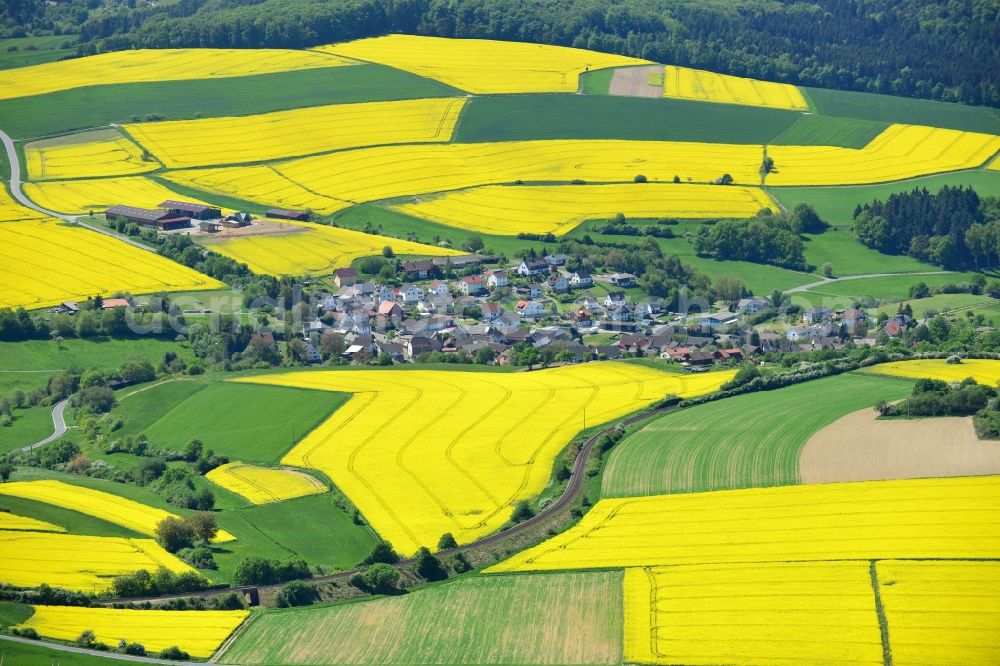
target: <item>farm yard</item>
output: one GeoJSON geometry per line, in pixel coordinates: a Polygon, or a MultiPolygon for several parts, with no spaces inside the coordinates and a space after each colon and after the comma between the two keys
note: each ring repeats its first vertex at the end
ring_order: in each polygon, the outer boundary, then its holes
{"type": "MultiPolygon", "coordinates": [[[[661,10],[640,17],[623,5],[607,12],[601,29],[547,26],[561,46],[531,43],[534,27],[495,12],[495,29],[475,31],[481,19],[376,3],[363,20],[340,7],[308,23],[213,23],[216,12],[259,17],[258,5],[198,10],[199,29],[176,30],[169,44],[192,42],[249,48],[148,48],[163,26],[122,27],[93,15],[79,35],[80,50],[21,56],[0,36],[0,666],[49,661],[105,666],[102,652],[68,652],[105,643],[112,657],[186,658],[231,664],[987,664],[1000,660],[1000,321],[996,239],[1000,195],[1000,121],[983,86],[947,83],[923,64],[896,78],[838,71],[816,53],[808,67],[780,52],[752,57],[746,42],[717,41],[717,54],[691,49],[706,37],[679,22],[669,43],[654,38],[661,10]],[[963,210],[932,219],[913,206],[912,229],[866,223],[879,202],[901,193],[937,206],[932,196],[963,210]],[[172,320],[155,338],[120,325],[121,318],[172,320]],[[844,77],[844,87],[897,92],[935,100],[811,87],[844,77]],[[429,36],[510,34],[522,42],[429,36]],[[936,401],[934,416],[910,416],[921,400],[936,401]]],[[[161,7],[120,8],[122,18],[160,14],[161,7]]],[[[189,16],[158,16],[190,29],[189,16]]]]}

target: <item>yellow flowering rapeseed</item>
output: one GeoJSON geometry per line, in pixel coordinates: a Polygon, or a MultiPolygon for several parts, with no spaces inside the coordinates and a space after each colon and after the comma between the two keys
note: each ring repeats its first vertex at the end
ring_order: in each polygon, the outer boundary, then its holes
{"type": "Polygon", "coordinates": [[[144,569],[152,571],[164,567],[177,573],[195,571],[162,548],[153,539],[136,539],[28,532],[0,531],[0,582],[22,587],[34,587],[44,583],[56,587],[95,593],[101,592],[110,587],[111,579],[120,574],[144,569]]]}
{"type": "Polygon", "coordinates": [[[132,177],[85,179],[25,183],[23,187],[25,194],[36,204],[46,209],[65,214],[86,214],[90,212],[98,213],[113,205],[126,205],[144,208],[155,208],[163,201],[170,199],[206,204],[206,202],[181,194],[148,177],[134,176],[132,177]]]}
{"type": "Polygon", "coordinates": [[[393,206],[396,210],[450,226],[491,234],[516,235],[520,232],[565,234],[585,220],[611,217],[619,213],[636,218],[672,217],[677,218],[732,218],[751,217],[762,209],[777,210],[770,198],[759,188],[723,187],[712,185],[682,185],[645,183],[584,186],[487,186],[445,193],[439,196],[422,197],[412,202],[393,206]]]}
{"type": "Polygon", "coordinates": [[[462,253],[456,250],[324,225],[287,221],[280,223],[287,229],[287,233],[271,233],[222,239],[205,244],[214,251],[248,265],[254,272],[279,275],[323,274],[340,267],[347,267],[357,258],[381,254],[384,247],[390,246],[397,255],[454,256],[462,253]]]}
{"type": "Polygon", "coordinates": [[[867,561],[848,562],[794,562],[685,566],[626,570],[625,597],[625,662],[672,664],[775,663],[793,661],[804,663],[883,663],[882,641],[867,561]]]}
{"type": "Polygon", "coordinates": [[[53,305],[65,300],[81,300],[98,293],[109,294],[118,291],[137,293],[221,288],[222,283],[169,260],[104,235],[37,215],[13,203],[4,192],[0,192],[0,307],[15,307],[38,308],[53,305]],[[20,217],[22,221],[1,221],[20,217]]]}
{"type": "Polygon", "coordinates": [[[0,530],[17,531],[63,532],[65,532],[65,528],[38,519],[16,515],[7,511],[0,511],[0,530]]]}
{"type": "Polygon", "coordinates": [[[332,55],[299,50],[255,49],[158,49],[119,51],[81,58],[7,70],[0,81],[0,99],[37,95],[81,87],[108,84],[232,77],[296,70],[341,66],[355,63],[332,55]]]}
{"type": "Polygon", "coordinates": [[[1000,384],[1000,360],[984,359],[964,359],[960,364],[948,364],[945,359],[919,359],[915,360],[893,362],[875,365],[865,369],[866,372],[916,379],[921,378],[937,379],[952,382],[960,382],[968,378],[974,379],[978,383],[994,387],[1000,384]]]}
{"type": "Polygon", "coordinates": [[[664,96],[673,98],[798,110],[808,110],[808,104],[799,89],[795,85],[763,81],[726,75],[708,71],[667,65],[663,79],[664,96]]]}
{"type": "Polygon", "coordinates": [[[127,125],[126,130],[168,167],[188,167],[263,161],[357,147],[386,144],[449,141],[466,98],[444,98],[329,105],[239,117],[213,118],[127,125]]]}
{"type": "Polygon", "coordinates": [[[356,504],[375,529],[401,552],[410,554],[422,546],[435,546],[443,533],[451,532],[459,543],[467,543],[497,529],[510,518],[514,502],[537,495],[548,483],[556,455],[576,432],[634,411],[670,394],[690,396],[713,392],[734,373],[718,372],[689,376],[661,372],[641,366],[619,363],[590,363],[530,373],[489,373],[454,371],[414,371],[300,372],[247,378],[242,381],[355,393],[353,398],[285,455],[283,464],[320,469],[356,504]]]}
{"type": "Polygon", "coordinates": [[[246,610],[216,611],[141,610],[53,606],[33,606],[34,614],[16,628],[32,628],[42,637],[73,642],[83,631],[92,630],[96,640],[115,648],[120,640],[142,644],[148,653],[155,653],[174,645],[196,658],[208,658],[249,615],[246,610]]]}
{"type": "Polygon", "coordinates": [[[154,160],[143,161],[141,148],[124,136],[115,131],[86,133],[75,136],[29,143],[24,147],[29,178],[36,180],[87,177],[126,175],[157,170],[161,165],[154,160]]]}
{"type": "Polygon", "coordinates": [[[320,51],[387,65],[440,81],[471,93],[577,92],[579,75],[585,71],[635,64],[648,64],[648,61],[622,56],[559,46],[474,39],[458,39],[395,34],[321,47],[320,51]]]}
{"type": "Polygon", "coordinates": [[[883,561],[876,564],[881,599],[888,626],[894,664],[941,664],[945,663],[988,666],[1000,663],[1000,643],[997,639],[997,630],[1000,625],[1000,562],[894,561],[883,561]]]}
{"type": "MultiPolygon", "coordinates": [[[[23,498],[46,503],[94,516],[103,520],[123,526],[137,532],[153,536],[156,532],[156,526],[165,518],[178,516],[170,512],[159,509],[113,494],[81,486],[73,485],[54,480],[29,481],[11,482],[0,485],[0,494],[23,498]]],[[[235,538],[229,533],[220,530],[215,542],[231,541],[235,538]]]]}
{"type": "Polygon", "coordinates": [[[607,500],[600,501],[574,528],[489,569],[493,572],[718,563],[852,559],[925,558],[1000,558],[1000,529],[994,500],[1000,492],[1000,476],[983,477],[862,482],[765,488],[607,500]]]}
{"type": "Polygon", "coordinates": [[[1000,149],[1000,136],[921,126],[895,124],[890,126],[862,149],[818,146],[768,146],[768,156],[774,159],[774,170],[767,176],[766,183],[771,186],[860,184],[893,181],[924,175],[979,167],[1000,149]]]}
{"type": "Polygon", "coordinates": [[[216,468],[206,474],[206,478],[219,486],[242,496],[254,504],[263,504],[326,492],[327,488],[324,484],[314,477],[304,473],[286,469],[274,469],[237,462],[232,462],[216,468]]]}

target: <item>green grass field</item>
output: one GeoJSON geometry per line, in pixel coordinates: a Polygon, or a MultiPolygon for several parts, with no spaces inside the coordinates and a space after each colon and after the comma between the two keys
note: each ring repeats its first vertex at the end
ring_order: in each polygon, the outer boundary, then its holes
{"type": "Polygon", "coordinates": [[[620,664],[622,657],[622,573],[618,571],[468,577],[395,597],[324,607],[268,611],[253,620],[219,660],[226,664],[306,664],[329,663],[374,664],[620,664]]]}
{"type": "Polygon", "coordinates": [[[4,370],[42,370],[56,372],[74,367],[83,369],[94,368],[115,368],[131,358],[146,358],[156,367],[166,352],[171,351],[191,361],[193,357],[189,347],[170,340],[142,337],[134,339],[81,339],[69,338],[64,340],[60,349],[54,341],[38,340],[0,343],[0,367],[4,370]]]}
{"type": "Polygon", "coordinates": [[[52,434],[53,430],[53,424],[51,416],[51,407],[45,407],[39,406],[12,410],[13,423],[9,426],[0,428],[0,452],[5,452],[37,442],[52,434]]]}
{"type": "Polygon", "coordinates": [[[28,619],[34,612],[31,606],[29,605],[6,601],[0,601],[0,627],[7,627],[21,623],[28,619]]]}
{"type": "Polygon", "coordinates": [[[76,55],[76,35],[52,35],[50,36],[10,38],[0,40],[0,70],[34,65],[51,62],[76,55]],[[71,45],[64,48],[67,43],[71,45]]]}
{"type": "Polygon", "coordinates": [[[579,75],[579,81],[580,93],[591,95],[608,95],[610,86],[616,67],[585,72],[579,75]]]}
{"type": "Polygon", "coordinates": [[[26,644],[7,641],[0,641],[0,662],[5,666],[120,666],[123,661],[109,657],[75,653],[48,647],[41,643],[37,644],[26,644]]]}
{"type": "Polygon", "coordinates": [[[793,124],[801,116],[798,112],[782,110],[677,100],[567,94],[490,95],[474,98],[465,110],[453,138],[457,142],[507,141],[539,139],[621,139],[764,144],[793,124]]]}
{"type": "Polygon", "coordinates": [[[119,434],[146,434],[155,447],[179,450],[193,437],[201,439],[206,447],[235,460],[275,465],[287,450],[347,400],[348,395],[311,390],[205,380],[183,379],[159,384],[128,396],[129,388],[119,392],[119,406],[113,410],[113,415],[122,417],[126,422],[119,434]]]}
{"type": "Polygon", "coordinates": [[[859,149],[866,145],[889,125],[867,120],[816,115],[811,114],[801,116],[794,124],[768,143],[776,145],[825,145],[859,149]]]}
{"type": "Polygon", "coordinates": [[[930,176],[881,185],[833,187],[771,187],[766,190],[789,210],[802,202],[813,205],[821,217],[829,223],[850,229],[853,222],[853,212],[858,205],[878,199],[884,200],[893,193],[908,192],[918,188],[925,188],[934,194],[945,186],[971,186],[982,196],[1000,196],[1000,172],[979,170],[930,176]]]}
{"type": "MultiPolygon", "coordinates": [[[[796,298],[806,297],[812,303],[817,305],[832,297],[851,298],[869,297],[880,300],[901,300],[908,297],[910,287],[918,282],[924,282],[930,287],[936,287],[946,283],[960,283],[969,281],[975,275],[970,273],[941,273],[940,274],[922,275],[906,275],[846,280],[820,285],[808,291],[794,294],[796,298]]],[[[832,306],[827,301],[826,306],[832,306]]]]}
{"type": "Polygon", "coordinates": [[[369,528],[355,525],[346,513],[334,505],[329,493],[280,502],[221,512],[218,517],[221,526],[242,539],[254,534],[254,546],[252,552],[236,544],[224,544],[216,548],[216,558],[220,566],[219,573],[223,578],[228,577],[240,559],[251,552],[267,557],[283,560],[304,558],[310,565],[322,565],[326,568],[350,569],[363,559],[371,550],[377,538],[369,528]],[[232,548],[232,555],[223,552],[232,548]]]}
{"type": "Polygon", "coordinates": [[[132,122],[133,115],[143,118],[150,114],[158,114],[168,119],[245,115],[328,104],[459,95],[463,93],[438,82],[380,65],[364,65],[295,71],[242,77],[96,86],[9,100],[0,102],[0,127],[18,139],[44,136],[115,123],[132,122]]]}
{"type": "Polygon", "coordinates": [[[812,434],[846,414],[873,405],[880,399],[899,399],[910,393],[911,383],[897,379],[853,374],[826,378],[776,390],[754,393],[709,403],[662,416],[628,437],[615,448],[609,459],[603,478],[602,495],[606,497],[633,496],[795,484],[799,478],[799,453],[812,434]]]}
{"type": "Polygon", "coordinates": [[[830,262],[835,276],[842,276],[881,273],[893,273],[939,271],[939,267],[921,262],[905,255],[886,255],[862,244],[849,229],[834,227],[823,233],[805,236],[805,257],[808,263],[820,269],[825,262],[830,262]]]}
{"type": "Polygon", "coordinates": [[[899,305],[906,303],[910,305],[916,318],[925,318],[930,312],[943,313],[963,313],[967,310],[976,314],[980,312],[991,311],[1000,306],[1000,302],[985,295],[980,295],[961,293],[959,294],[940,294],[921,299],[904,300],[894,303],[888,303],[883,306],[886,312],[894,313],[899,305]]]}
{"type": "Polygon", "coordinates": [[[925,125],[969,131],[1000,134],[1000,114],[994,109],[903,97],[868,93],[815,88],[803,88],[804,93],[819,114],[831,116],[838,116],[890,123],[903,123],[925,125]]]}

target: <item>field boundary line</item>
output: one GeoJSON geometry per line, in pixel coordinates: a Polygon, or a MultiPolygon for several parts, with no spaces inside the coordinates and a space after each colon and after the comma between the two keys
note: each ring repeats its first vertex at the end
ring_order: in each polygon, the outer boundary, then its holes
{"type": "Polygon", "coordinates": [[[891,647],[888,623],[882,602],[880,592],[880,587],[877,569],[877,560],[871,560],[869,564],[869,571],[874,599],[875,608],[878,620],[883,652],[883,658],[884,666],[893,666],[891,651],[891,647]]]}

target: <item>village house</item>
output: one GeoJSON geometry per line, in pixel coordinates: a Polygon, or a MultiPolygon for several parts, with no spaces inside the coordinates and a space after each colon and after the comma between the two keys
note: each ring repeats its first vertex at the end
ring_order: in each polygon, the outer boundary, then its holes
{"type": "Polygon", "coordinates": [[[636,276],[628,273],[623,273],[617,272],[608,277],[608,282],[613,286],[621,288],[626,288],[634,286],[636,282],[636,276]]]}
{"type": "Polygon", "coordinates": [[[518,315],[530,318],[535,318],[544,316],[545,312],[544,305],[540,302],[532,300],[523,300],[518,301],[515,309],[518,315]]]}
{"type": "Polygon", "coordinates": [[[714,313],[704,314],[700,316],[700,322],[702,331],[707,331],[714,332],[728,326],[736,324],[738,320],[738,314],[725,310],[714,313]]]}
{"type": "Polygon", "coordinates": [[[459,283],[459,289],[464,294],[473,296],[481,294],[486,292],[485,284],[482,276],[476,275],[464,277],[459,283]]]}
{"type": "Polygon", "coordinates": [[[546,280],[546,284],[554,293],[565,293],[569,291],[569,283],[566,277],[557,273],[550,274],[546,280]]]}
{"type": "Polygon", "coordinates": [[[614,291],[612,292],[608,292],[603,302],[605,307],[610,307],[622,304],[626,302],[625,293],[620,291],[614,291]]]}
{"type": "Polygon", "coordinates": [[[869,317],[865,311],[853,308],[845,310],[842,316],[842,322],[852,334],[858,326],[863,323],[867,325],[869,317]]]}
{"type": "Polygon", "coordinates": [[[353,286],[357,280],[357,271],[353,268],[340,268],[333,271],[333,278],[334,284],[338,287],[344,287],[353,286]]]}
{"type": "Polygon", "coordinates": [[[744,312],[750,314],[755,314],[758,312],[771,306],[770,300],[763,297],[752,296],[750,297],[740,299],[737,304],[737,311],[744,312]]]}
{"type": "Polygon", "coordinates": [[[521,261],[517,268],[518,275],[525,276],[534,276],[546,274],[548,271],[548,264],[544,259],[538,258],[526,258],[521,261]]]}
{"type": "Polygon", "coordinates": [[[426,290],[429,297],[431,295],[443,296],[450,295],[450,290],[446,282],[436,279],[429,283],[426,290]]]}
{"type": "Polygon", "coordinates": [[[591,310],[584,308],[580,308],[573,311],[569,315],[570,319],[577,327],[584,328],[588,328],[593,326],[593,316],[591,310]]]}
{"type": "Polygon", "coordinates": [[[429,260],[411,260],[402,262],[402,268],[407,277],[411,279],[426,279],[434,268],[434,264],[429,260]]]}
{"type": "Polygon", "coordinates": [[[550,255],[547,255],[543,258],[548,266],[557,267],[563,266],[571,258],[567,255],[563,254],[554,254],[550,255]]]}
{"type": "Polygon", "coordinates": [[[400,305],[394,301],[388,300],[380,302],[377,311],[377,315],[388,320],[393,321],[401,320],[403,316],[403,311],[400,305]]]}
{"type": "Polygon", "coordinates": [[[570,273],[569,280],[572,288],[590,288],[593,284],[593,279],[589,270],[585,268],[581,268],[570,273]]]}
{"type": "Polygon", "coordinates": [[[482,320],[486,322],[491,322],[499,318],[502,314],[502,308],[498,303],[490,302],[485,302],[481,304],[482,320]]]}
{"type": "Polygon", "coordinates": [[[509,282],[507,272],[499,269],[490,269],[485,272],[487,286],[490,290],[508,286],[509,282]]]}
{"type": "Polygon", "coordinates": [[[804,311],[803,316],[803,320],[808,324],[817,324],[832,319],[832,311],[830,308],[822,307],[812,307],[804,311]]]}
{"type": "Polygon", "coordinates": [[[404,304],[416,304],[424,298],[424,290],[420,287],[410,283],[402,285],[399,289],[394,290],[394,295],[396,299],[404,304]]]}

